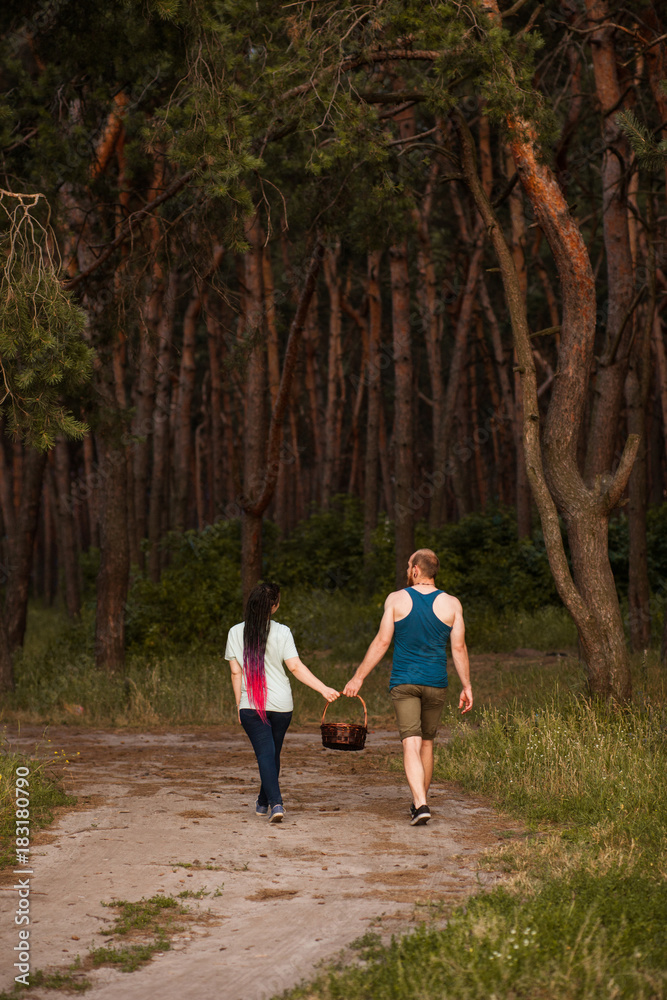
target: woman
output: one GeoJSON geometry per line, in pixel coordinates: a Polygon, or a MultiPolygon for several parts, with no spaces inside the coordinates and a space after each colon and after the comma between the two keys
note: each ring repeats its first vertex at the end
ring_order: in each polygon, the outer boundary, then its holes
{"type": "Polygon", "coordinates": [[[280,604],[280,588],[274,583],[263,583],[255,587],[248,598],[245,621],[232,627],[228,635],[225,658],[229,660],[239,720],[250,740],[256,755],[262,784],[255,805],[257,815],[269,815],[270,823],[282,822],[284,811],[279,783],[280,755],[283,740],[292,718],[293,702],[289,680],[283,667],[283,662],[297,679],[322,694],[329,703],[336,700],[340,693],[317,679],[299,658],[291,631],[288,627],[270,619],[280,604]]]}

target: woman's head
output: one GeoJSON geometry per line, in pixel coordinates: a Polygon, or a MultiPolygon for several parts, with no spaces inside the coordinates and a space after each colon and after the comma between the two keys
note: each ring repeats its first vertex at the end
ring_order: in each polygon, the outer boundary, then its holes
{"type": "Polygon", "coordinates": [[[251,592],[247,601],[245,617],[246,623],[251,617],[254,618],[270,617],[272,609],[280,602],[280,588],[276,583],[266,582],[257,585],[251,592]]]}

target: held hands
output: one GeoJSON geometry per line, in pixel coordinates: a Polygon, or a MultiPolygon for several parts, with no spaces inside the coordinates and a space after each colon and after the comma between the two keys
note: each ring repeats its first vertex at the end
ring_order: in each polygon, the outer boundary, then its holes
{"type": "Polygon", "coordinates": [[[340,692],[333,688],[325,686],[325,687],[322,693],[324,698],[330,703],[338,699],[340,692]]]}
{"type": "Polygon", "coordinates": [[[473,699],[471,687],[464,687],[461,693],[458,707],[461,709],[462,715],[469,711],[470,711],[473,706],[473,699]]]}
{"type": "Polygon", "coordinates": [[[364,681],[353,676],[343,689],[343,694],[348,697],[356,697],[364,681]]]}

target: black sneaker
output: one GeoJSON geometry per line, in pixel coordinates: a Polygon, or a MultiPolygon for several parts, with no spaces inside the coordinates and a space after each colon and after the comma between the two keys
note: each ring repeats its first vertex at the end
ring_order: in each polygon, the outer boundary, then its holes
{"type": "Polygon", "coordinates": [[[411,820],[411,825],[424,825],[431,819],[431,814],[428,806],[425,804],[415,809],[415,810],[411,820]]]}
{"type": "Polygon", "coordinates": [[[411,819],[414,818],[416,812],[416,808],[413,801],[410,806],[410,813],[411,819]]]}

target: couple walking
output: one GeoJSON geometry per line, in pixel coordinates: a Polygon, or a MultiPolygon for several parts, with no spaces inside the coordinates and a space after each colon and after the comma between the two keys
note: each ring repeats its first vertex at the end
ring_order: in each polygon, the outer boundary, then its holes
{"type": "MultiPolygon", "coordinates": [[[[472,708],[473,702],[461,602],[435,587],[435,577],[439,568],[439,558],[429,549],[420,549],[409,558],[406,589],[388,594],[380,627],[364,658],[342,693],[351,697],[357,695],[365,679],[385,655],[393,639],[394,649],[390,691],[402,742],[405,773],[412,794],[411,825],[424,825],[432,817],[426,799],[433,772],[433,743],[444,704],[447,681],[446,645],[450,642],[454,664],[462,686],[459,707],[464,714],[472,708]]],[[[232,627],[228,636],[225,658],[229,660],[239,720],[249,738],[257,758],[261,783],[255,811],[260,815],[268,815],[270,822],[281,822],[285,813],[279,784],[280,756],[283,741],[292,718],[293,704],[291,690],[283,665],[300,681],[319,692],[330,703],[341,693],[320,681],[300,660],[290,628],[270,619],[280,605],[280,589],[273,583],[258,584],[248,599],[245,621],[232,627]]]]}

